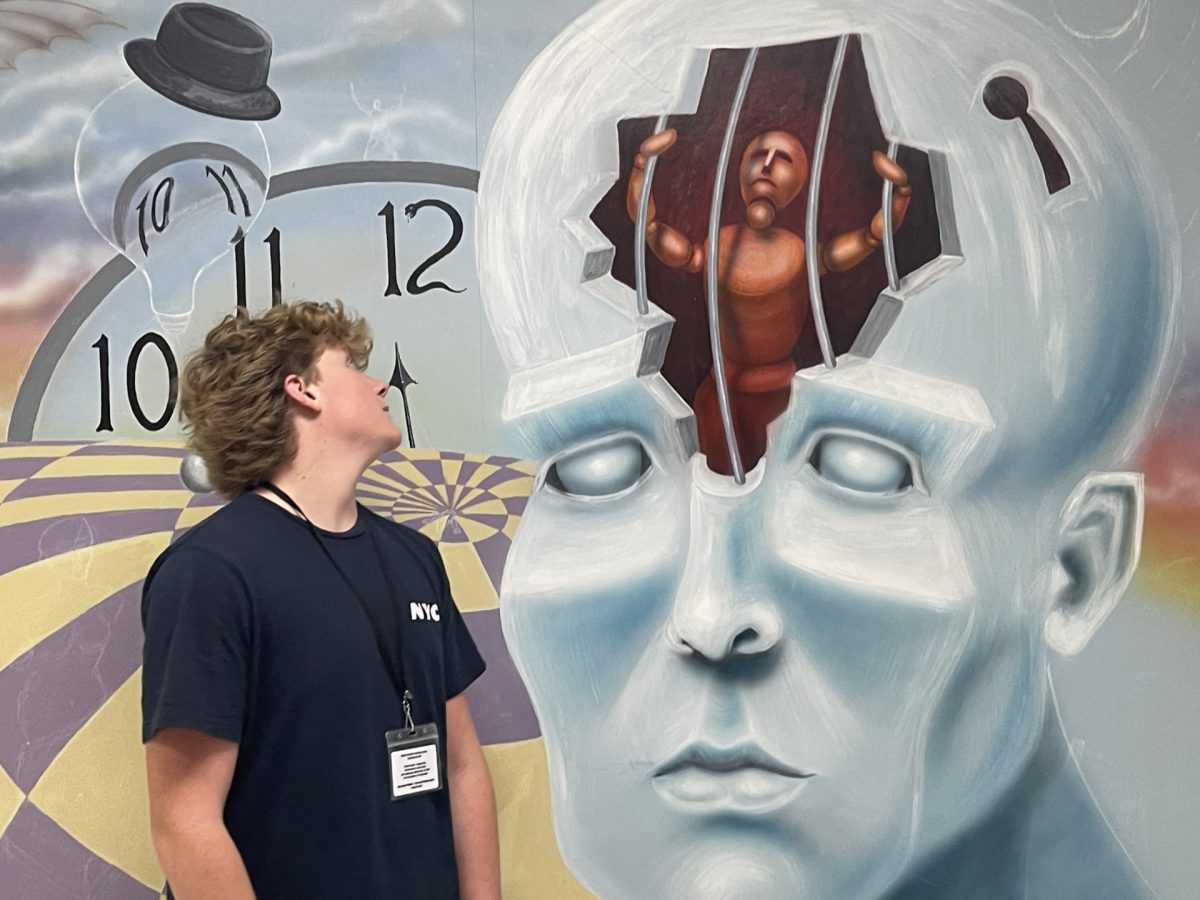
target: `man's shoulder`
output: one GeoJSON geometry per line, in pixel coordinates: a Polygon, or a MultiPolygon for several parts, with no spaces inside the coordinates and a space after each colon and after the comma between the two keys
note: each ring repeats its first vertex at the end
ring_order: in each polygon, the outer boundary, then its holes
{"type": "Polygon", "coordinates": [[[261,558],[262,543],[276,539],[268,517],[249,495],[241,495],[218,509],[202,521],[192,526],[175,540],[161,553],[150,570],[151,577],[169,560],[181,562],[185,559],[196,560],[198,564],[221,564],[234,569],[239,569],[256,558],[261,558]]]}
{"type": "Polygon", "coordinates": [[[386,551],[390,556],[395,556],[415,562],[430,570],[431,577],[436,577],[436,571],[442,567],[441,555],[436,542],[424,534],[410,527],[380,515],[360,505],[360,515],[366,515],[368,527],[384,539],[386,551]]]}
{"type": "Polygon", "coordinates": [[[436,542],[424,534],[412,528],[377,513],[360,504],[360,515],[366,515],[368,522],[368,527],[374,528],[376,532],[397,543],[409,547],[418,552],[429,554],[438,552],[436,542]]]}

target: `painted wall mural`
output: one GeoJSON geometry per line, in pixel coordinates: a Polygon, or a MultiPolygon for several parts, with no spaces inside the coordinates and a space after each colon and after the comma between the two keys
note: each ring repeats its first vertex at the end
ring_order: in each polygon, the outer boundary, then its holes
{"type": "Polygon", "coordinates": [[[227,5],[0,0],[0,437],[0,898],[154,898],[163,884],[149,841],[138,730],[140,580],[157,552],[219,505],[187,453],[176,411],[179,365],[223,315],[306,298],[342,298],[372,322],[377,344],[368,368],[398,390],[406,443],[363,476],[362,502],[437,539],[458,601],[490,667],[470,694],[499,796],[506,896],[521,898],[1192,898],[1200,881],[1196,842],[1200,573],[1200,362],[1197,149],[1200,145],[1200,9],[1188,0],[712,0],[505,0],[355,0],[340,6],[248,0],[227,5]]]}

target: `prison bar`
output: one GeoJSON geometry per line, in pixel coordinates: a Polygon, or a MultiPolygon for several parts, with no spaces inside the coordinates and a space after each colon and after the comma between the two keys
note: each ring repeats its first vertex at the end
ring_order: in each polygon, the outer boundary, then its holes
{"type": "Polygon", "coordinates": [[[745,484],[745,473],[734,430],[724,356],[721,344],[718,305],[718,289],[719,225],[726,173],[730,159],[733,140],[758,54],[756,46],[747,55],[731,108],[721,147],[716,173],[709,217],[706,259],[706,295],[715,384],[727,448],[733,470],[733,477],[738,485],[745,484]]]}
{"type": "MultiPolygon", "coordinates": [[[[651,156],[645,167],[637,208],[635,232],[635,280],[638,315],[645,316],[649,314],[649,304],[646,286],[646,233],[649,202],[651,195],[651,184],[653,179],[658,156],[651,156]]],[[[658,117],[653,133],[658,134],[665,129],[668,117],[665,113],[658,117]]]]}
{"type": "MultiPolygon", "coordinates": [[[[883,234],[883,250],[889,290],[895,294],[899,288],[899,280],[898,269],[895,256],[895,251],[892,203],[894,188],[893,182],[884,178],[881,203],[883,234]]],[[[892,140],[888,144],[887,156],[889,160],[896,162],[898,151],[898,141],[892,140]]]]}
{"type": "Polygon", "coordinates": [[[819,247],[817,241],[817,224],[822,171],[832,113],[846,54],[848,35],[842,35],[838,40],[829,77],[814,148],[806,215],[805,232],[807,272],[814,323],[824,363],[828,368],[834,368],[836,364],[824,312],[820,281],[819,247]]]}

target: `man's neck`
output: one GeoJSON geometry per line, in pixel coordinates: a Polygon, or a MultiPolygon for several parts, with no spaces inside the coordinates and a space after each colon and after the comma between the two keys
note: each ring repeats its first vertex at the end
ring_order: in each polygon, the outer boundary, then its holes
{"type": "MultiPolygon", "coordinates": [[[[305,517],[320,529],[334,532],[345,531],[354,526],[358,515],[355,497],[355,487],[365,468],[353,461],[324,454],[319,460],[298,453],[296,458],[284,466],[270,478],[271,483],[290,496],[302,510],[305,517]]],[[[261,488],[256,492],[293,512],[280,498],[261,488]]]]}

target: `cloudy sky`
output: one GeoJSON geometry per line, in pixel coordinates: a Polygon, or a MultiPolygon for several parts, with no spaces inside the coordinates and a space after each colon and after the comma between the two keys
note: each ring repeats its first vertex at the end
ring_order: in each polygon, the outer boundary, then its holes
{"type": "MultiPolygon", "coordinates": [[[[352,0],[336,8],[329,3],[240,0],[229,5],[266,28],[275,43],[270,83],[283,99],[283,113],[263,125],[275,173],[319,164],[368,158],[429,160],[477,168],[492,123],[523,69],[549,40],[593,4],[586,0],[352,0]]],[[[56,39],[47,50],[28,50],[15,58],[15,68],[0,70],[0,434],[5,429],[13,392],[37,342],[76,288],[114,252],[91,228],[78,205],[73,176],[73,151],[85,117],[103,98],[132,77],[120,53],[126,40],[154,35],[169,2],[95,0],[88,5],[108,21],[85,30],[85,40],[56,39]]],[[[1200,6],[1194,0],[1016,0],[1012,5],[1072,34],[1110,90],[1132,108],[1171,183],[1185,242],[1200,236],[1200,184],[1193,164],[1200,150],[1200,33],[1196,32],[1200,6]]],[[[1200,414],[1200,356],[1193,353],[1183,366],[1177,399],[1200,414]]],[[[1200,253],[1185,257],[1184,293],[1193,299],[1200,284],[1200,253]]],[[[1187,302],[1185,332],[1200,335],[1200,303],[1187,302]]]]}
{"type": "MultiPolygon", "coordinates": [[[[282,99],[282,114],[263,125],[275,172],[363,158],[426,160],[477,168],[487,131],[519,75],[541,47],[591,3],[586,0],[361,0],[334,7],[328,3],[241,0],[227,5],[258,23],[272,36],[274,49],[269,82],[282,99]]],[[[58,38],[45,50],[28,50],[15,57],[14,69],[0,68],[0,433],[4,433],[17,384],[41,336],[78,287],[114,253],[92,229],[79,206],[73,175],[74,148],[86,116],[110,93],[133,78],[120,50],[129,39],[153,36],[169,3],[96,0],[87,4],[109,21],[86,29],[84,40],[58,38]]]]}

